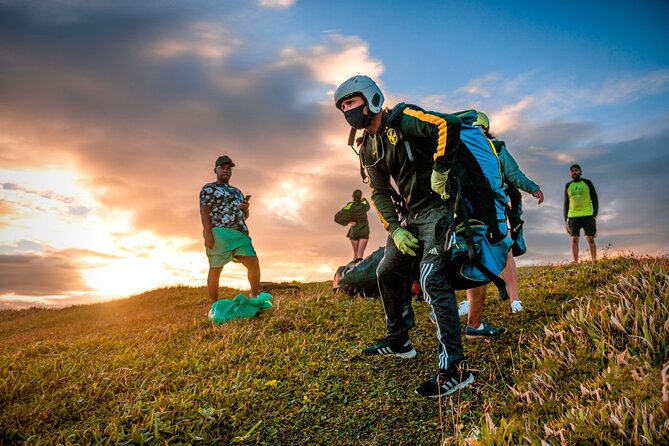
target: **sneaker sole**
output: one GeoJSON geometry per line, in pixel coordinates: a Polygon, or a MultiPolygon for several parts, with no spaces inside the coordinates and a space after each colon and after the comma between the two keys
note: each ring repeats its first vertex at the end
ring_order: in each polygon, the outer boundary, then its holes
{"type": "Polygon", "coordinates": [[[388,353],[375,353],[371,354],[363,352],[363,355],[368,356],[394,356],[399,357],[405,359],[409,359],[415,357],[417,353],[415,349],[412,348],[410,351],[406,352],[394,353],[396,352],[388,353]]]}
{"type": "Polygon", "coordinates": [[[449,391],[438,395],[422,395],[415,391],[416,395],[431,398],[437,398],[447,396],[463,388],[468,386],[475,381],[475,378],[473,374],[470,374],[470,377],[466,380],[454,387],[449,391]]]}
{"type": "Polygon", "coordinates": [[[415,349],[410,350],[410,351],[402,353],[394,353],[393,355],[401,358],[408,359],[415,357],[417,353],[415,349]]]}
{"type": "Polygon", "coordinates": [[[506,334],[509,330],[505,330],[505,331],[499,334],[495,335],[476,335],[466,334],[465,337],[467,339],[471,339],[469,340],[476,339],[494,339],[499,338],[506,334]]]}

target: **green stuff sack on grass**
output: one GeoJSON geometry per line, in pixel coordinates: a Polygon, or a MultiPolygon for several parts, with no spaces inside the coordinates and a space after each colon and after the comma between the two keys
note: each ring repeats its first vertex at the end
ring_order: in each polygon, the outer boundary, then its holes
{"type": "Polygon", "coordinates": [[[239,294],[232,300],[226,299],[222,299],[215,302],[212,306],[209,312],[209,319],[215,324],[219,325],[235,319],[241,319],[253,317],[261,310],[273,307],[271,301],[272,297],[269,293],[261,292],[257,298],[248,298],[243,294],[239,294]]]}

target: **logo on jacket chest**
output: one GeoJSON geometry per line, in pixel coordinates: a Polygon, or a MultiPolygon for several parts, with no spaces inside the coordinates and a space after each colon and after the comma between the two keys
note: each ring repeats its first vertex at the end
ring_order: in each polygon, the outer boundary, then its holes
{"type": "Polygon", "coordinates": [[[387,128],[386,133],[388,140],[392,145],[396,145],[398,138],[396,131],[392,128],[387,128]]]}

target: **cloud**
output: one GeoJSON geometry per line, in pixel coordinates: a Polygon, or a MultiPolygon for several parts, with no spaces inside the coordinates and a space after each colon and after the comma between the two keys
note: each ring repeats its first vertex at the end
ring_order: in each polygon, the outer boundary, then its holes
{"type": "Polygon", "coordinates": [[[457,92],[481,96],[486,98],[491,96],[492,91],[491,87],[499,82],[500,78],[500,73],[489,73],[487,75],[473,79],[466,85],[457,90],[457,92]]]}
{"type": "Polygon", "coordinates": [[[442,104],[456,104],[469,103],[473,107],[479,107],[495,117],[495,129],[500,132],[519,126],[528,119],[546,120],[569,115],[581,116],[593,112],[596,108],[633,103],[647,97],[664,93],[669,90],[669,69],[659,69],[655,71],[619,74],[613,74],[599,82],[593,82],[587,85],[575,85],[572,79],[557,78],[535,71],[524,73],[508,78],[498,73],[490,73],[474,79],[456,91],[456,95],[440,98],[442,104]]]}
{"type": "Polygon", "coordinates": [[[12,215],[14,211],[14,207],[7,202],[3,200],[0,203],[0,228],[8,226],[12,223],[12,215]]]}
{"type": "MultiPolygon", "coordinates": [[[[356,156],[346,146],[347,126],[331,103],[331,88],[350,75],[364,71],[380,77],[384,65],[370,57],[367,43],[358,38],[326,34],[320,43],[282,48],[258,60],[247,56],[262,50],[224,20],[177,14],[133,11],[131,17],[93,9],[54,22],[16,8],[13,21],[5,22],[0,63],[9,67],[0,87],[0,165],[19,173],[11,186],[26,220],[29,214],[58,229],[58,243],[51,247],[64,258],[75,255],[66,246],[113,254],[106,260],[72,257],[71,270],[83,270],[87,283],[105,283],[101,270],[112,279],[126,269],[112,267],[114,263],[133,269],[131,254],[165,261],[164,272],[152,274],[163,280],[196,281],[207,273],[202,247],[197,193],[204,183],[214,180],[213,163],[218,154],[230,154],[237,164],[231,183],[253,196],[249,226],[262,263],[264,279],[287,278],[322,279],[350,257],[346,229],[333,224],[332,215],[349,200],[352,190],[362,186],[356,156]],[[25,170],[46,163],[55,170],[73,172],[78,193],[62,190],[67,180],[29,182],[25,170]],[[304,264],[320,266],[305,272],[304,264]]],[[[63,290],[51,280],[32,284],[27,280],[21,289],[24,294],[58,294],[63,290]]],[[[17,209],[11,205],[15,224],[1,234],[6,244],[30,237],[29,227],[19,231],[16,224],[17,209]]],[[[246,272],[228,266],[221,283],[231,280],[243,287],[246,272]]],[[[373,235],[369,246],[386,242],[380,225],[371,214],[373,235]]],[[[13,267],[21,279],[28,276],[31,262],[16,263],[13,267]]],[[[49,243],[48,234],[32,233],[42,243],[49,243]]],[[[69,280],[73,287],[86,290],[81,281],[69,280]]],[[[30,261],[44,263],[37,256],[30,261]]]]}
{"type": "MultiPolygon", "coordinates": [[[[524,119],[524,113],[533,106],[535,101],[534,96],[527,96],[514,103],[503,106],[494,112],[494,126],[495,132],[504,132],[509,129],[514,127],[524,119]]],[[[493,125],[491,121],[491,128],[493,125]]]]}
{"type": "Polygon", "coordinates": [[[52,295],[62,295],[75,290],[80,291],[91,290],[86,286],[80,271],[80,266],[77,262],[72,260],[71,252],[66,251],[60,252],[50,252],[42,254],[24,254],[20,255],[0,254],[0,294],[13,294],[29,296],[52,295]]]}
{"type": "Polygon", "coordinates": [[[296,64],[308,68],[314,80],[320,82],[337,86],[346,79],[357,74],[365,74],[377,80],[384,71],[383,63],[379,60],[370,57],[368,44],[356,36],[329,35],[322,44],[312,46],[306,49],[289,47],[282,51],[278,62],[278,66],[284,67],[296,64]]]}
{"type": "Polygon", "coordinates": [[[669,88],[669,69],[663,69],[643,74],[610,79],[606,80],[602,86],[598,88],[594,88],[584,93],[585,99],[592,99],[594,103],[606,105],[619,104],[634,101],[646,96],[662,92],[666,92],[669,88]]]}
{"type": "Polygon", "coordinates": [[[150,53],[158,58],[165,59],[193,55],[218,65],[234,52],[242,43],[241,39],[233,34],[220,24],[208,22],[199,22],[190,25],[184,30],[183,35],[174,35],[166,36],[149,46],[150,53]]]}
{"type": "Polygon", "coordinates": [[[261,6],[271,8],[287,8],[293,6],[296,2],[296,0],[258,0],[258,4],[261,6]]]}

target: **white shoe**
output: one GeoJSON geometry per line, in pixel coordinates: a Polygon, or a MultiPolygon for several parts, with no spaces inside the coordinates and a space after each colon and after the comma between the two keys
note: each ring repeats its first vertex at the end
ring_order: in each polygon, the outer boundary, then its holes
{"type": "Polygon", "coordinates": [[[463,300],[458,306],[458,314],[460,317],[468,315],[468,302],[467,300],[463,300]]]}
{"type": "Polygon", "coordinates": [[[519,300],[515,300],[511,302],[511,310],[513,314],[518,313],[523,311],[523,309],[522,302],[519,300]]]}

